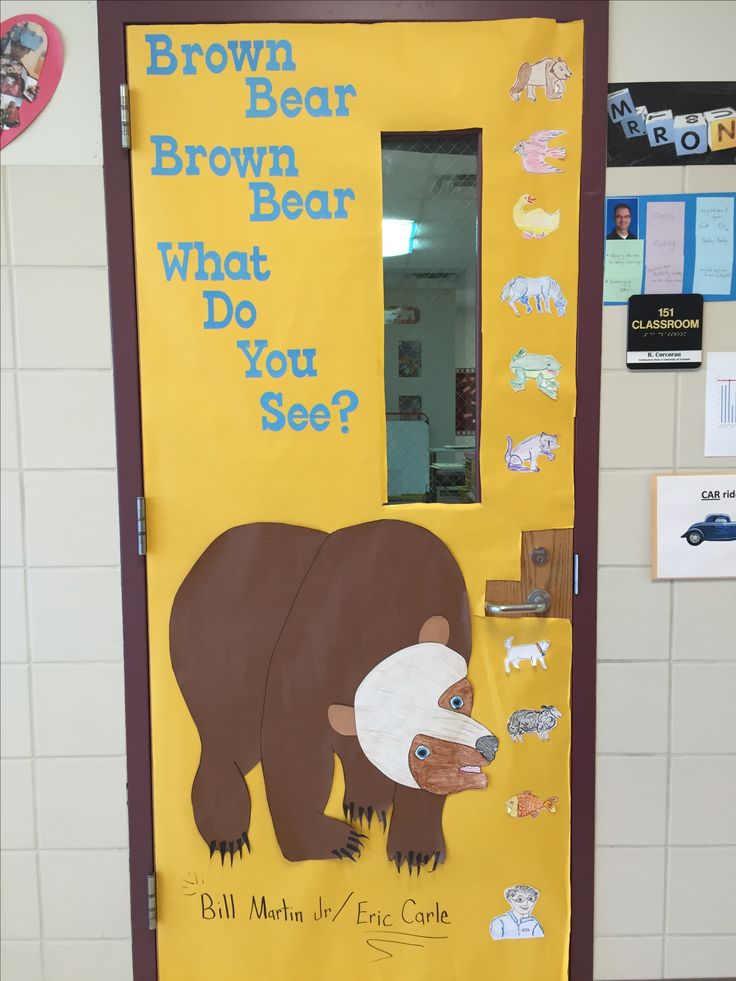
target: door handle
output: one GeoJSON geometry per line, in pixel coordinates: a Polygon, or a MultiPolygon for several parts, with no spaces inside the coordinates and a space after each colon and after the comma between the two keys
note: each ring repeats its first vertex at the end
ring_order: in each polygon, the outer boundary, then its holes
{"type": "Polygon", "coordinates": [[[546,590],[540,589],[533,589],[529,594],[527,598],[527,603],[517,604],[495,604],[490,602],[485,604],[485,609],[488,614],[495,615],[502,615],[510,613],[543,613],[550,609],[551,603],[551,596],[546,590]]]}

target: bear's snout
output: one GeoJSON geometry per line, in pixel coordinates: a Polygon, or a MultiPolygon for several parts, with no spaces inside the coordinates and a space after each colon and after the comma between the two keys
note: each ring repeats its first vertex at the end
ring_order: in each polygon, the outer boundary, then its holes
{"type": "Polygon", "coordinates": [[[476,750],[480,752],[489,763],[494,760],[498,747],[498,739],[493,733],[478,739],[475,745],[476,750]]]}

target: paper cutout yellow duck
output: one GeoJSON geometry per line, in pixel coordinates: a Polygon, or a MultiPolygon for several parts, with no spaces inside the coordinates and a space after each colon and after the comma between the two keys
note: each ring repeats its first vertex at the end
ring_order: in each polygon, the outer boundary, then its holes
{"type": "Polygon", "coordinates": [[[513,209],[513,219],[515,224],[522,232],[523,237],[528,239],[537,238],[544,238],[559,228],[560,221],[560,212],[549,213],[540,208],[534,208],[530,210],[523,210],[529,205],[533,204],[537,200],[534,196],[526,194],[520,197],[513,209]]]}

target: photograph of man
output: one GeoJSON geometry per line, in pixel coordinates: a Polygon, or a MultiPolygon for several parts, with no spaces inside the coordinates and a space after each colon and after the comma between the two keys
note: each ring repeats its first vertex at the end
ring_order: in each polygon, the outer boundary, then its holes
{"type": "Polygon", "coordinates": [[[630,205],[624,202],[616,203],[613,209],[613,228],[607,236],[607,240],[636,240],[637,237],[632,228],[632,209],[630,205]]]}

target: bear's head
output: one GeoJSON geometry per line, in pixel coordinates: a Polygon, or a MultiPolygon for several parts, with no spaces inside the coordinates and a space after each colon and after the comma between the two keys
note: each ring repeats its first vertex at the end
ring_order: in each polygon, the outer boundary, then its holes
{"type": "Polygon", "coordinates": [[[392,654],[377,664],[356,688],[353,706],[331,705],[328,710],[328,719],[333,729],[342,735],[356,736],[365,755],[379,770],[396,783],[440,795],[487,787],[487,778],[481,769],[494,761],[499,739],[472,717],[473,689],[467,677],[467,664],[462,656],[448,647],[449,625],[445,617],[430,617],[421,628],[417,643],[392,654]]]}
{"type": "Polygon", "coordinates": [[[572,77],[572,73],[565,61],[561,59],[555,59],[551,67],[552,73],[556,79],[564,80],[572,77]]]}

